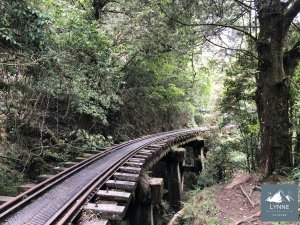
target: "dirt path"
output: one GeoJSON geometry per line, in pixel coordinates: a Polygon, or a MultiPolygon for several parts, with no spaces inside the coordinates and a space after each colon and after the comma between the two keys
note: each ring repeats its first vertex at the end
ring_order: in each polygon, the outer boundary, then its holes
{"type": "Polygon", "coordinates": [[[219,218],[223,225],[231,224],[238,225],[247,225],[251,224],[256,225],[272,225],[276,223],[265,222],[261,222],[260,217],[260,198],[261,194],[258,180],[255,176],[251,176],[245,173],[238,173],[230,184],[223,186],[221,186],[217,193],[216,202],[221,211],[219,218]]]}

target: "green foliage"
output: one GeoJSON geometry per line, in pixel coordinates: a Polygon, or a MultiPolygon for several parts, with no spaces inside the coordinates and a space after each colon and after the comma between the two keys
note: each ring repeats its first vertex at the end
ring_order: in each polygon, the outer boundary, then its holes
{"type": "Polygon", "coordinates": [[[96,119],[98,123],[107,124],[107,109],[112,110],[116,109],[120,103],[120,99],[117,93],[121,76],[113,65],[114,59],[110,57],[112,56],[111,41],[96,21],[87,19],[88,12],[80,8],[75,5],[67,4],[63,1],[46,1],[45,7],[49,9],[49,15],[53,21],[51,28],[50,38],[53,42],[52,50],[59,49],[58,55],[56,58],[56,70],[52,70],[50,76],[54,78],[50,80],[41,79],[38,84],[42,89],[42,91],[48,91],[49,84],[56,84],[55,88],[53,93],[57,95],[66,95],[69,97],[72,109],[81,114],[88,115],[96,119]],[[57,68],[61,76],[57,76],[57,68]]]}
{"type": "Polygon", "coordinates": [[[234,170],[238,169],[242,165],[244,161],[234,160],[235,151],[239,149],[239,143],[237,139],[234,135],[230,136],[223,136],[219,134],[209,138],[213,144],[209,152],[209,156],[207,160],[205,160],[204,164],[204,168],[197,178],[196,188],[203,188],[211,186],[229,179],[232,177],[234,170]]]}
{"type": "Polygon", "coordinates": [[[7,46],[20,48],[26,48],[26,51],[30,47],[41,49],[45,47],[44,39],[45,37],[45,33],[44,28],[49,22],[48,18],[41,11],[37,10],[32,7],[24,0],[15,1],[11,0],[0,1],[0,11],[3,16],[0,19],[0,39],[1,47],[7,48],[7,46]],[[4,43],[8,45],[3,47],[4,43]]]}
{"type": "MultiPolygon", "coordinates": [[[[7,1],[0,2],[0,11],[4,12],[5,17],[0,19],[0,48],[4,47],[4,52],[0,57],[0,90],[1,94],[0,111],[1,128],[6,136],[5,140],[10,150],[4,154],[20,162],[17,164],[13,164],[9,166],[23,172],[31,178],[49,169],[47,165],[63,162],[82,154],[87,149],[95,149],[109,145],[113,141],[99,134],[103,126],[108,124],[107,114],[117,110],[121,102],[118,92],[122,76],[115,65],[118,61],[113,54],[112,43],[108,35],[97,22],[89,18],[90,12],[83,9],[78,5],[73,5],[64,1],[7,1]],[[69,137],[70,133],[76,136],[75,140],[69,137]],[[2,26],[10,30],[3,32],[2,26]],[[4,38],[5,34],[9,35],[10,39],[4,38]]],[[[5,146],[3,141],[0,146],[5,146]]]]}
{"type": "MultiPolygon", "coordinates": [[[[192,127],[196,125],[194,119],[198,109],[208,107],[202,100],[206,97],[210,100],[211,90],[212,78],[204,73],[202,67],[195,76],[191,71],[190,62],[188,57],[184,55],[183,56],[175,52],[167,52],[169,53],[159,54],[154,57],[147,55],[138,58],[124,70],[126,79],[126,83],[123,89],[123,100],[124,104],[121,109],[121,113],[120,117],[122,120],[121,125],[127,121],[131,126],[126,127],[131,130],[125,130],[125,133],[132,133],[132,137],[142,135],[146,133],[150,133],[186,127],[192,127]],[[194,78],[194,84],[191,83],[194,78]]],[[[122,139],[124,127],[117,127],[118,133],[122,139]]]]}
{"type": "MultiPolygon", "coordinates": [[[[27,139],[19,140],[18,146],[13,146],[8,143],[1,143],[1,147],[6,147],[5,154],[5,158],[0,161],[7,165],[8,169],[12,171],[19,171],[15,174],[21,173],[24,174],[28,178],[35,178],[49,169],[46,159],[48,158],[44,157],[44,153],[43,149],[32,149],[28,150],[22,141],[25,141],[27,139]]],[[[29,142],[36,142],[27,138],[28,144],[32,144],[29,142]]]]}
{"type": "MultiPolygon", "coordinates": [[[[300,185],[300,166],[298,166],[294,168],[293,169],[289,175],[288,173],[288,183],[292,183],[293,184],[297,183],[298,185],[298,189],[299,191],[300,185]]],[[[298,191],[298,204],[300,204],[300,192],[298,191]]],[[[298,209],[298,221],[300,218],[300,212],[298,209]]]]}
{"type": "Polygon", "coordinates": [[[216,194],[217,196],[217,191],[216,187],[212,187],[204,190],[196,190],[188,192],[187,196],[187,200],[184,204],[184,208],[183,209],[184,213],[183,218],[183,224],[186,225],[194,224],[209,225],[216,225],[220,224],[220,221],[218,217],[220,208],[218,208],[216,202],[214,201],[216,194]]]}
{"type": "Polygon", "coordinates": [[[300,179],[300,167],[295,167],[297,168],[294,168],[292,172],[290,177],[292,177],[290,178],[298,182],[300,179]]]}
{"type": "Polygon", "coordinates": [[[22,175],[14,171],[10,170],[6,168],[0,168],[0,195],[5,196],[14,196],[18,194],[18,188],[17,190],[18,185],[22,182],[22,175]]]}
{"type": "Polygon", "coordinates": [[[107,140],[103,135],[97,134],[91,134],[86,131],[87,130],[80,129],[75,131],[74,131],[69,135],[73,136],[73,139],[75,136],[75,140],[71,143],[74,144],[72,145],[77,144],[75,145],[82,149],[83,153],[86,150],[100,150],[111,145],[112,143],[112,137],[110,136],[108,136],[107,140]]]}
{"type": "Polygon", "coordinates": [[[244,55],[239,55],[236,61],[233,61],[226,72],[226,77],[224,83],[225,90],[223,98],[220,104],[221,111],[224,113],[224,117],[220,124],[221,127],[225,126],[224,129],[228,129],[225,125],[232,123],[236,124],[239,132],[238,135],[240,139],[237,143],[239,143],[238,151],[246,154],[248,170],[256,170],[258,165],[257,165],[260,155],[259,128],[260,130],[255,100],[255,92],[256,90],[255,79],[257,71],[256,70],[253,63],[249,63],[254,61],[251,57],[244,55]]]}
{"type": "Polygon", "coordinates": [[[299,129],[300,123],[300,103],[299,105],[300,97],[300,88],[299,84],[300,78],[300,66],[298,66],[296,70],[294,75],[291,80],[291,99],[290,108],[291,106],[290,115],[292,124],[292,128],[293,136],[296,137],[292,139],[293,143],[293,153],[295,167],[300,165],[300,127],[299,129]]]}
{"type": "Polygon", "coordinates": [[[48,162],[49,164],[53,164],[53,165],[68,161],[69,155],[64,152],[56,152],[51,149],[52,150],[47,149],[49,150],[46,149],[43,153],[43,157],[47,163],[48,162]]]}
{"type": "MultiPolygon", "coordinates": [[[[115,140],[124,140],[146,134],[187,127],[192,127],[205,122],[202,118],[202,111],[210,108],[211,96],[217,65],[214,61],[204,62],[194,50],[198,37],[193,34],[194,30],[176,23],[161,9],[162,5],[168,12],[177,12],[177,6],[168,1],[159,2],[147,1],[125,1],[111,2],[105,6],[99,20],[95,20],[92,2],[85,0],[76,1],[54,0],[23,0],[17,1],[5,0],[0,2],[0,10],[4,15],[0,20],[0,49],[4,51],[0,56],[0,113],[1,131],[4,137],[0,136],[2,147],[10,146],[4,154],[20,163],[11,163],[11,167],[32,178],[40,173],[49,171],[49,164],[58,164],[83,154],[85,150],[100,149],[109,145],[115,140]]],[[[185,19],[191,19],[190,14],[186,15],[185,19]]]]}

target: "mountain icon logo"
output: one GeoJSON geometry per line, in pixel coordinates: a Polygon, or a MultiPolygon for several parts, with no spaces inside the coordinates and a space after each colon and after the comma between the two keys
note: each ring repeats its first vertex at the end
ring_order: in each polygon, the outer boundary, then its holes
{"type": "Polygon", "coordinates": [[[288,202],[294,201],[294,199],[289,195],[285,195],[283,191],[281,190],[277,191],[273,196],[269,196],[265,201],[273,203],[277,203],[288,202]]]}

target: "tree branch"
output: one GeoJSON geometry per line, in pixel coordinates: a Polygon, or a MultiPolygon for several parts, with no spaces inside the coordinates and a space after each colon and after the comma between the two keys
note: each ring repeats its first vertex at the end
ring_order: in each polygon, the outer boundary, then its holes
{"type": "Polygon", "coordinates": [[[286,11],[284,15],[288,20],[287,22],[288,24],[292,23],[293,19],[296,17],[300,10],[300,0],[295,0],[291,5],[286,11]]]}
{"type": "Polygon", "coordinates": [[[256,55],[249,51],[244,49],[233,48],[225,46],[223,46],[212,41],[205,37],[204,36],[205,41],[209,42],[211,44],[216,46],[217,47],[227,50],[229,50],[237,52],[243,52],[248,55],[256,59],[258,59],[256,55]]]}
{"type": "Polygon", "coordinates": [[[240,32],[248,36],[255,41],[256,41],[256,38],[250,33],[242,29],[245,26],[236,26],[229,24],[211,23],[194,23],[192,24],[181,21],[172,17],[173,16],[168,15],[168,13],[164,11],[162,7],[161,8],[162,12],[169,18],[174,21],[184,26],[196,27],[201,26],[218,27],[229,28],[240,32]]]}
{"type": "Polygon", "coordinates": [[[12,161],[19,163],[20,163],[24,162],[20,160],[15,158],[7,157],[9,156],[0,155],[0,160],[1,158],[4,159],[12,161]]]}
{"type": "Polygon", "coordinates": [[[45,129],[47,133],[51,136],[51,139],[56,143],[54,144],[61,145],[59,139],[60,138],[57,138],[53,131],[50,130],[46,124],[44,124],[43,128],[45,129]]]}
{"type": "Polygon", "coordinates": [[[285,72],[287,76],[291,76],[293,75],[300,60],[300,39],[293,47],[293,48],[286,52],[285,51],[284,58],[284,66],[285,72]]]}
{"type": "Polygon", "coordinates": [[[106,13],[110,13],[121,14],[128,16],[129,15],[125,12],[114,10],[103,10],[99,12],[102,14],[106,13]]]}
{"type": "Polygon", "coordinates": [[[233,0],[244,8],[250,10],[254,9],[249,5],[248,5],[243,2],[239,0],[233,0]]]}
{"type": "Polygon", "coordinates": [[[252,206],[252,208],[254,208],[256,204],[253,202],[244,190],[241,184],[240,187],[240,188],[242,192],[252,206]]]}
{"type": "Polygon", "coordinates": [[[300,28],[297,24],[293,22],[292,25],[300,34],[300,28]]]}
{"type": "Polygon", "coordinates": [[[260,211],[259,211],[254,214],[246,218],[242,218],[244,219],[238,221],[233,224],[235,225],[239,225],[243,223],[244,222],[257,217],[260,217],[260,211]]]}
{"type": "Polygon", "coordinates": [[[289,6],[294,0],[289,0],[285,3],[287,5],[285,6],[289,6]]]}
{"type": "Polygon", "coordinates": [[[40,93],[37,98],[37,99],[34,104],[34,105],[29,114],[27,117],[27,118],[23,123],[19,125],[19,129],[20,128],[27,124],[32,118],[33,114],[37,107],[37,105],[39,102],[42,96],[42,94],[40,93]]]}

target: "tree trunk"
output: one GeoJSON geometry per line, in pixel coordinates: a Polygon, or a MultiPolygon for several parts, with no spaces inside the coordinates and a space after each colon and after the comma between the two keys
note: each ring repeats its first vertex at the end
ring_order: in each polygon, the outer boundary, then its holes
{"type": "MultiPolygon", "coordinates": [[[[294,151],[294,166],[296,167],[300,166],[300,130],[298,130],[300,129],[296,129],[296,141],[294,151]]],[[[298,128],[300,127],[300,121],[298,120],[296,125],[297,127],[298,128]]]]}
{"type": "Polygon", "coordinates": [[[259,59],[259,73],[257,81],[257,93],[256,100],[260,124],[261,134],[262,160],[264,167],[264,172],[266,176],[270,174],[275,170],[284,166],[288,167],[291,166],[291,141],[289,115],[289,99],[290,85],[284,70],[283,60],[287,34],[289,26],[285,23],[282,4],[274,4],[266,8],[261,8],[259,12],[260,32],[257,43],[257,47],[259,59]]]}
{"type": "Polygon", "coordinates": [[[110,0],[93,0],[93,5],[95,14],[93,15],[95,15],[95,19],[97,20],[101,19],[100,18],[101,9],[102,11],[104,7],[108,4],[110,0]]]}

